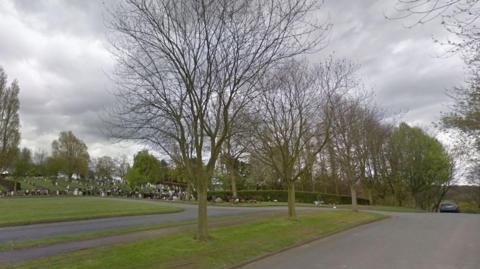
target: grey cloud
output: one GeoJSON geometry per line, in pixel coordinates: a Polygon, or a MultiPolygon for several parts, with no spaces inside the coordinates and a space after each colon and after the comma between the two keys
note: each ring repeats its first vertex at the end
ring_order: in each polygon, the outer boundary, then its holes
{"type": "Polygon", "coordinates": [[[330,44],[328,48],[319,55],[320,57],[333,53],[338,56],[350,58],[361,66],[360,72],[366,82],[366,86],[374,91],[377,103],[389,111],[409,111],[403,114],[403,120],[413,123],[425,125],[430,125],[432,121],[437,121],[441,111],[445,111],[445,105],[439,105],[451,101],[445,94],[445,90],[461,84],[463,80],[463,62],[455,55],[445,58],[445,48],[434,43],[434,39],[447,40],[448,34],[438,22],[407,28],[406,23],[411,25],[412,21],[386,20],[384,14],[393,15],[393,1],[376,1],[372,0],[358,1],[339,0],[326,2],[326,8],[331,13],[330,17],[334,25],[330,44]]]}
{"type": "MultiPolygon", "coordinates": [[[[107,30],[104,23],[105,7],[115,4],[115,0],[104,1],[98,0],[87,1],[81,0],[64,1],[60,0],[31,1],[26,0],[0,1],[0,36],[4,37],[0,43],[0,62],[11,78],[18,78],[21,88],[22,145],[38,149],[49,149],[51,141],[63,130],[71,130],[87,143],[91,154],[95,156],[106,154],[117,156],[124,153],[130,155],[142,147],[128,143],[114,144],[102,132],[103,123],[97,115],[114,102],[109,90],[114,86],[107,76],[112,70],[114,63],[108,51],[109,45],[106,39],[107,30]]],[[[389,111],[403,112],[403,119],[415,124],[424,125],[436,120],[449,100],[444,94],[444,90],[460,84],[463,78],[462,62],[457,57],[439,58],[440,50],[433,42],[432,36],[442,39],[447,35],[437,22],[407,30],[401,21],[389,21],[384,18],[384,13],[391,11],[393,1],[369,0],[356,1],[348,0],[330,0],[325,3],[321,17],[328,16],[334,25],[327,48],[312,58],[316,60],[333,53],[338,57],[346,57],[358,63],[368,88],[374,89],[376,102],[389,111]]]]}

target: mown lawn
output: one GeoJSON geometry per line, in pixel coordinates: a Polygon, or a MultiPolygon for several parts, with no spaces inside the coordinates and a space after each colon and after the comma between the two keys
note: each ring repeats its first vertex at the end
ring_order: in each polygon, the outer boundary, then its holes
{"type": "MultiPolygon", "coordinates": [[[[245,203],[237,203],[221,202],[219,203],[211,202],[208,204],[212,206],[231,207],[259,207],[282,206],[288,206],[288,202],[267,202],[245,203]]],[[[424,212],[426,211],[413,208],[407,207],[385,206],[377,205],[370,206],[358,205],[359,210],[370,210],[390,212],[424,212]]],[[[312,203],[298,203],[297,201],[296,206],[301,207],[317,207],[312,203]]],[[[336,208],[343,209],[351,209],[351,205],[336,205],[336,208]]],[[[196,204],[196,202],[192,201],[172,201],[175,203],[179,203],[196,204]]],[[[321,208],[332,208],[332,205],[322,204],[324,205],[318,206],[321,208]]]]}
{"type": "Polygon", "coordinates": [[[116,245],[79,251],[51,257],[12,266],[5,268],[114,268],[118,269],[135,268],[223,268],[232,266],[256,257],[268,254],[305,241],[337,232],[354,226],[385,218],[378,214],[361,212],[357,213],[346,211],[337,211],[335,212],[319,212],[301,216],[298,221],[291,221],[280,217],[244,224],[211,229],[212,240],[207,243],[198,242],[193,239],[193,233],[184,233],[141,241],[133,243],[116,245]]]}
{"type": "MultiPolygon", "coordinates": [[[[358,206],[359,210],[373,210],[377,211],[394,212],[413,212],[422,213],[427,212],[424,210],[407,207],[386,206],[376,206],[378,205],[372,206],[366,206],[360,205],[358,206]]],[[[351,209],[351,205],[337,205],[337,208],[347,209],[351,209]]]]}
{"type": "MultiPolygon", "coordinates": [[[[225,202],[213,202],[209,201],[207,206],[224,207],[278,207],[287,207],[289,203],[285,202],[276,202],[268,201],[248,202],[237,203],[225,202]]],[[[184,201],[178,200],[176,201],[168,201],[166,202],[183,204],[198,205],[198,204],[195,200],[189,201],[184,201]]],[[[294,204],[298,207],[314,207],[316,206],[312,203],[298,203],[294,204]]],[[[324,207],[329,207],[327,206],[321,206],[324,207]]]]}
{"type": "Polygon", "coordinates": [[[57,197],[25,198],[0,198],[0,209],[1,215],[0,222],[0,226],[20,225],[29,224],[50,222],[74,220],[88,219],[106,217],[166,213],[178,212],[182,210],[171,206],[165,206],[153,203],[148,203],[132,200],[113,199],[93,197],[57,197]]]}

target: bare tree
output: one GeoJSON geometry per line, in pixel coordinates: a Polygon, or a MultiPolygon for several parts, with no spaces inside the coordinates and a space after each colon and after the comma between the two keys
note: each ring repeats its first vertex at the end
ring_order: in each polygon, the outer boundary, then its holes
{"type": "Polygon", "coordinates": [[[479,209],[480,207],[480,165],[478,161],[477,159],[477,161],[467,175],[467,177],[468,183],[472,185],[470,190],[469,193],[470,199],[476,204],[479,209]]]}
{"type": "Polygon", "coordinates": [[[131,139],[150,144],[168,155],[185,169],[196,190],[199,202],[198,213],[198,240],[207,240],[207,189],[222,148],[235,118],[256,95],[255,84],[268,68],[281,61],[320,47],[330,26],[319,22],[310,13],[320,7],[321,2],[314,0],[242,0],[238,1],[222,0],[218,1],[126,0],[111,11],[112,18],[111,25],[113,31],[112,42],[119,65],[117,95],[119,105],[112,115],[114,119],[113,134],[120,139],[131,139]]]}
{"type": "Polygon", "coordinates": [[[87,176],[89,167],[89,163],[90,159],[88,152],[88,148],[85,143],[74,135],[72,131],[64,131],[59,133],[59,139],[52,141],[52,158],[56,159],[61,165],[61,171],[67,175],[70,180],[74,174],[75,175],[83,178],[87,176]]]}
{"type": "Polygon", "coordinates": [[[333,113],[332,136],[332,141],[337,162],[340,166],[341,176],[344,181],[349,186],[352,199],[352,210],[358,211],[357,200],[357,189],[359,184],[366,179],[368,160],[368,150],[367,139],[369,135],[369,122],[375,120],[374,111],[365,101],[365,96],[340,96],[335,99],[335,108],[333,113]]]}
{"type": "Polygon", "coordinates": [[[7,76],[0,66],[0,172],[5,169],[9,168],[12,164],[18,152],[18,147],[20,140],[20,134],[19,130],[20,126],[19,115],[19,101],[18,97],[19,91],[19,87],[16,80],[13,81],[10,86],[7,86],[7,76]]]}
{"type": "Polygon", "coordinates": [[[130,165],[129,163],[126,155],[122,155],[120,158],[116,158],[114,161],[116,164],[116,171],[114,172],[115,176],[119,177],[123,182],[124,180],[125,182],[127,173],[130,167],[130,165]]]}
{"type": "MultiPolygon", "coordinates": [[[[370,108],[370,116],[365,119],[365,133],[364,141],[366,149],[361,156],[361,161],[365,169],[365,176],[362,182],[362,185],[366,190],[370,205],[374,205],[374,191],[377,189],[382,189],[382,192],[385,193],[384,184],[383,184],[389,175],[388,158],[387,154],[390,135],[393,128],[391,125],[382,123],[384,114],[374,106],[370,108]]],[[[383,193],[382,198],[386,198],[383,193]]]]}
{"type": "Polygon", "coordinates": [[[447,41],[437,41],[449,46],[452,52],[459,52],[463,54],[467,63],[477,67],[480,59],[478,51],[480,44],[480,28],[478,23],[480,15],[479,0],[397,0],[395,7],[395,13],[386,17],[394,19],[412,19],[413,23],[408,24],[411,27],[437,20],[444,26],[446,30],[453,34],[453,38],[451,38],[447,41]]]}
{"type": "Polygon", "coordinates": [[[96,179],[99,179],[103,181],[113,181],[113,179],[118,168],[117,164],[113,158],[109,156],[101,156],[103,157],[96,158],[93,162],[95,166],[95,175],[96,179]]]}
{"type": "Polygon", "coordinates": [[[237,199],[237,183],[241,177],[242,159],[245,159],[248,153],[249,147],[248,139],[250,127],[250,123],[247,115],[241,113],[236,116],[230,129],[224,143],[221,155],[221,161],[223,165],[225,165],[230,181],[233,199],[237,199]]]}
{"type": "Polygon", "coordinates": [[[274,170],[276,174],[288,187],[288,212],[289,218],[296,218],[295,203],[295,183],[304,173],[308,172],[311,167],[312,158],[320,153],[327,141],[331,122],[328,114],[330,110],[329,101],[334,92],[343,90],[349,82],[345,81],[353,71],[350,64],[345,61],[337,61],[331,58],[312,69],[309,65],[293,61],[282,66],[266,77],[264,83],[260,86],[265,89],[253,113],[254,121],[258,123],[253,130],[255,156],[274,170]]]}

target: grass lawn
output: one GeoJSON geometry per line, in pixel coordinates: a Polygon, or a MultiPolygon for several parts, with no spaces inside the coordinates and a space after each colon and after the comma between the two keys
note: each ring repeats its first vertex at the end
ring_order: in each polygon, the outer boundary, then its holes
{"type": "Polygon", "coordinates": [[[346,211],[336,211],[334,212],[321,212],[305,215],[301,215],[298,221],[292,221],[279,217],[250,223],[211,229],[210,234],[213,239],[207,243],[196,242],[193,238],[193,233],[183,233],[126,244],[121,244],[79,251],[51,257],[12,266],[5,268],[225,268],[270,253],[316,238],[324,236],[362,224],[385,218],[379,214],[361,212],[357,213],[346,211]]]}
{"type": "MultiPolygon", "coordinates": [[[[224,202],[218,203],[211,202],[208,204],[212,206],[231,207],[257,207],[280,206],[288,206],[288,202],[267,202],[245,203],[239,203],[233,204],[228,202],[224,202]]],[[[376,206],[378,205],[371,206],[367,206],[359,205],[359,210],[369,210],[397,212],[424,212],[426,211],[413,208],[404,207],[386,206],[376,206]]],[[[306,203],[296,203],[296,206],[301,207],[316,207],[312,202],[312,204],[306,203]]],[[[337,208],[342,209],[350,209],[352,205],[336,205],[337,208]]],[[[197,204],[193,201],[172,201],[175,203],[180,203],[197,204]]],[[[326,208],[332,208],[332,205],[322,205],[319,207],[326,208]]]]}
{"type": "Polygon", "coordinates": [[[89,219],[106,217],[151,214],[180,212],[182,210],[171,206],[165,206],[153,203],[148,203],[132,200],[126,200],[91,197],[52,197],[33,198],[0,198],[0,211],[2,216],[0,219],[0,226],[21,225],[39,223],[74,220],[89,219]]]}
{"type": "MultiPolygon", "coordinates": [[[[262,201],[261,201],[253,203],[253,202],[234,203],[226,202],[209,202],[208,204],[209,206],[230,207],[263,207],[284,206],[288,206],[288,202],[282,202],[262,201]]],[[[174,203],[189,204],[195,205],[199,204],[195,201],[184,201],[178,200],[176,201],[166,201],[169,202],[174,203]]],[[[301,207],[314,207],[316,206],[312,203],[313,204],[307,203],[298,203],[297,201],[296,206],[301,207]]]]}
{"type": "MultiPolygon", "coordinates": [[[[424,210],[406,207],[385,206],[364,206],[360,205],[358,210],[373,210],[377,211],[396,212],[418,212],[416,213],[427,212],[424,210]]],[[[337,205],[337,208],[347,209],[351,209],[351,205],[337,205]]]]}
{"type": "Polygon", "coordinates": [[[182,222],[166,224],[155,224],[135,226],[131,227],[117,228],[105,231],[87,232],[69,235],[64,235],[32,240],[16,241],[9,242],[5,243],[0,243],[0,251],[5,251],[43,246],[74,241],[86,240],[96,238],[106,237],[125,234],[137,232],[146,231],[165,228],[182,226],[196,223],[196,221],[186,221],[182,222]]]}
{"type": "Polygon", "coordinates": [[[459,203],[458,203],[460,210],[461,213],[471,213],[480,214],[480,207],[472,203],[465,202],[461,202],[459,203]]]}
{"type": "MultiPolygon", "coordinates": [[[[16,241],[0,243],[0,251],[4,251],[27,248],[43,246],[74,241],[85,240],[96,238],[106,237],[153,230],[196,224],[196,220],[190,220],[188,221],[177,222],[165,224],[148,224],[129,227],[115,228],[110,230],[104,231],[87,232],[69,235],[64,235],[32,240],[16,241]]],[[[213,224],[224,221],[235,221],[240,222],[246,218],[259,216],[257,214],[253,214],[249,215],[227,216],[215,216],[209,217],[209,224],[213,224]]]]}

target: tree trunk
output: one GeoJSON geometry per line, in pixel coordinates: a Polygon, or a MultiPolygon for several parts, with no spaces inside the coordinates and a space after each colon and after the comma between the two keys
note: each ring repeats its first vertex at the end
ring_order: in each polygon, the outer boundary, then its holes
{"type": "Polygon", "coordinates": [[[296,214],[295,203],[295,186],[294,182],[288,182],[288,217],[291,219],[295,219],[297,218],[296,214]]]}
{"type": "Polygon", "coordinates": [[[357,195],[355,187],[352,184],[350,187],[352,203],[352,210],[356,212],[358,211],[357,199],[357,195]]]}
{"type": "Polygon", "coordinates": [[[372,191],[369,187],[367,190],[368,195],[369,205],[373,205],[374,201],[373,200],[373,196],[372,191]]]}
{"type": "Polygon", "coordinates": [[[236,199],[238,197],[237,190],[236,182],[237,180],[237,175],[236,171],[233,171],[231,175],[231,186],[233,199],[236,199]]]}
{"type": "Polygon", "coordinates": [[[208,239],[208,231],[207,198],[207,183],[202,180],[204,182],[200,182],[197,187],[198,205],[198,224],[197,239],[200,241],[207,241],[208,239]]]}
{"type": "Polygon", "coordinates": [[[417,209],[422,209],[422,206],[420,197],[420,193],[416,193],[412,196],[414,197],[415,207],[417,209]]]}

